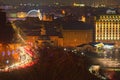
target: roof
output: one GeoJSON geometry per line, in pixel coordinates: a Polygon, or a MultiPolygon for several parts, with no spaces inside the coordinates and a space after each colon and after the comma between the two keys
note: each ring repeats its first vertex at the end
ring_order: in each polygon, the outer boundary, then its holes
{"type": "Polygon", "coordinates": [[[106,43],[102,42],[104,43],[100,42],[91,42],[88,44],[94,46],[101,43],[105,45],[114,45],[116,43],[106,43]]]}
{"type": "Polygon", "coordinates": [[[50,40],[50,37],[46,35],[40,35],[38,39],[41,40],[50,40]]]}
{"type": "Polygon", "coordinates": [[[63,34],[57,29],[60,29],[56,27],[54,23],[50,22],[48,22],[44,24],[45,29],[46,31],[46,35],[49,36],[56,36],[63,37],[61,35],[63,34]]]}
{"type": "Polygon", "coordinates": [[[87,44],[82,44],[77,46],[78,47],[84,47],[85,45],[89,45],[87,44]]]}
{"type": "Polygon", "coordinates": [[[38,31],[24,31],[25,35],[30,36],[39,36],[40,34],[40,32],[38,31]]]}
{"type": "Polygon", "coordinates": [[[89,30],[94,28],[94,26],[90,24],[85,23],[81,21],[70,21],[68,22],[64,22],[63,25],[62,25],[64,30],[89,30]]]}

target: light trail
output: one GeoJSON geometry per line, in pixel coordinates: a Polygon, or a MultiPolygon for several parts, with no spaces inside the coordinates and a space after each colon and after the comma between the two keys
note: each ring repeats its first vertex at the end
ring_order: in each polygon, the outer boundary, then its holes
{"type": "Polygon", "coordinates": [[[27,42],[24,40],[20,34],[18,34],[18,37],[25,43],[27,42]]]}
{"type": "Polygon", "coordinates": [[[1,72],[7,72],[12,71],[18,69],[24,68],[34,65],[36,62],[36,60],[33,60],[33,55],[36,53],[34,53],[31,55],[27,53],[29,52],[25,50],[25,46],[23,46],[19,48],[20,51],[19,56],[21,56],[21,57],[20,61],[14,63],[10,65],[5,67],[6,68],[0,69],[1,72]],[[24,54],[25,58],[22,58],[24,54]]]}
{"type": "Polygon", "coordinates": [[[19,49],[15,52],[19,54],[19,58],[21,58],[17,61],[16,61],[10,65],[3,67],[5,68],[0,68],[0,72],[7,72],[22,68],[24,68],[34,65],[37,61],[39,59],[34,59],[38,57],[37,56],[35,53],[36,53],[35,49],[33,52],[32,50],[33,48],[28,46],[31,46],[28,44],[27,43],[23,38],[17,28],[13,22],[12,21],[12,26],[18,36],[22,41],[23,44],[24,42],[24,45],[16,48],[17,49],[19,49]]]}
{"type": "Polygon", "coordinates": [[[18,36],[22,41],[22,42],[26,43],[26,42],[20,34],[20,32],[17,28],[15,24],[12,22],[11,23],[13,28],[18,36]]]}

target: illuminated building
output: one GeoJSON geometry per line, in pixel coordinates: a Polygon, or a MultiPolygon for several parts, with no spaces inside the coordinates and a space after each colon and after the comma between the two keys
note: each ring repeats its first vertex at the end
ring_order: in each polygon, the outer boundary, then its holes
{"type": "MultiPolygon", "coordinates": [[[[27,35],[26,37],[26,41],[29,42],[35,43],[33,42],[38,41],[38,44],[45,43],[45,44],[47,43],[56,46],[69,46],[73,47],[81,44],[85,44],[93,41],[93,26],[84,22],[80,21],[77,21],[71,18],[70,20],[66,21],[61,21],[60,23],[59,19],[57,23],[57,21],[39,21],[41,20],[37,17],[27,17],[25,21],[24,22],[24,24],[23,21],[20,22],[20,21],[17,22],[16,20],[16,25],[18,22],[18,27],[20,27],[20,23],[22,23],[21,28],[26,35],[27,35]]],[[[85,20],[84,18],[83,21],[85,20]]]]}
{"type": "Polygon", "coordinates": [[[73,6],[82,7],[86,6],[85,5],[85,4],[73,3],[73,6]]]}
{"type": "Polygon", "coordinates": [[[120,42],[120,15],[114,14],[113,12],[115,11],[112,11],[108,13],[111,13],[109,14],[101,15],[97,18],[95,23],[96,31],[96,41],[98,42],[102,42],[115,43],[119,44],[120,42]]]}
{"type": "Polygon", "coordinates": [[[62,32],[63,36],[63,46],[67,46],[72,47],[77,46],[82,44],[86,44],[93,41],[93,26],[89,24],[79,21],[74,21],[70,22],[63,24],[63,28],[62,32]]]}
{"type": "Polygon", "coordinates": [[[27,13],[25,12],[18,12],[17,15],[18,18],[25,18],[27,15],[27,13]]]}
{"type": "Polygon", "coordinates": [[[43,14],[42,19],[44,21],[53,21],[53,16],[48,14],[43,14]]]}
{"type": "Polygon", "coordinates": [[[88,0],[90,1],[86,3],[92,3],[90,5],[94,7],[102,7],[111,6],[118,5],[117,0],[88,0]]]}
{"type": "Polygon", "coordinates": [[[35,42],[38,42],[38,45],[42,45],[42,42],[44,46],[44,43],[48,45],[61,46],[63,46],[63,40],[61,32],[58,32],[56,27],[55,26],[52,22],[53,21],[39,21],[41,20],[37,17],[27,17],[25,21],[24,22],[19,20],[20,21],[15,21],[16,25],[22,30],[25,35],[25,38],[24,38],[26,42],[32,43],[34,45],[35,42]],[[21,23],[22,25],[19,24],[21,23]]]}

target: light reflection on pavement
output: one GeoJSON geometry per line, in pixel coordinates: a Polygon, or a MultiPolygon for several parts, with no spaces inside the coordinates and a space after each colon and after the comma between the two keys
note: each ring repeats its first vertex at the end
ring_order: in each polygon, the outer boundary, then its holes
{"type": "Polygon", "coordinates": [[[101,67],[120,67],[120,63],[119,60],[115,59],[103,58],[99,59],[97,59],[98,63],[100,63],[101,67]]]}
{"type": "Polygon", "coordinates": [[[107,80],[107,78],[111,80],[112,80],[113,76],[115,73],[115,71],[120,71],[120,63],[119,59],[107,58],[95,58],[94,61],[95,59],[95,63],[97,63],[97,65],[93,64],[89,69],[90,73],[91,73],[99,77],[104,80],[107,80]],[[100,70],[104,71],[103,72],[101,76],[100,70]],[[99,68],[96,69],[96,65],[98,67],[99,65],[99,68]],[[113,73],[114,73],[114,74],[113,75],[113,73]],[[103,77],[103,75],[104,75],[104,76],[103,77]]]}

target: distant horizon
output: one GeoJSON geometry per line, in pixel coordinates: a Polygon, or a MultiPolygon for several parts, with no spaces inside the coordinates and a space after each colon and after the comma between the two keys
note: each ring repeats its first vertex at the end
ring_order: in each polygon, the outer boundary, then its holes
{"type": "Polygon", "coordinates": [[[59,0],[43,0],[45,1],[41,0],[0,0],[0,2],[4,3],[5,4],[9,4],[13,5],[11,4],[15,5],[13,4],[27,3],[33,3],[43,5],[50,5],[58,2],[59,3],[65,5],[70,5],[74,3],[74,2],[79,3],[81,3],[87,5],[97,5],[97,4],[101,5],[105,4],[110,5],[119,5],[120,1],[120,0],[108,0],[110,1],[106,0],[63,0],[65,1],[59,0]]]}

